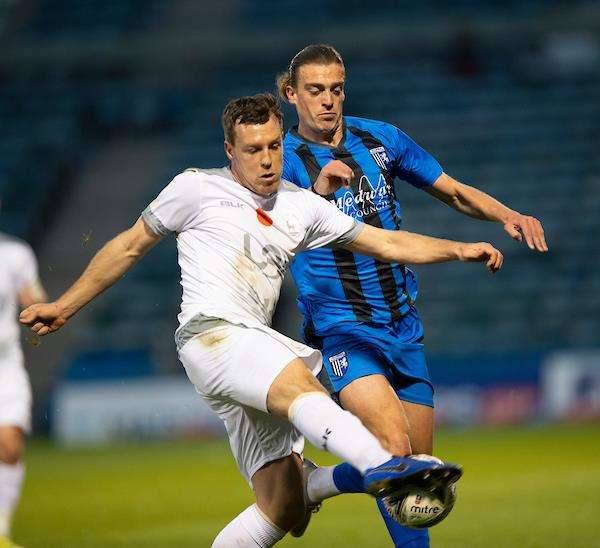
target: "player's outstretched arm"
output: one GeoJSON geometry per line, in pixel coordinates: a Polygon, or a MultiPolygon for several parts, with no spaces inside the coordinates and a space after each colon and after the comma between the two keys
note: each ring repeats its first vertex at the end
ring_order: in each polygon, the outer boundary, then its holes
{"type": "Polygon", "coordinates": [[[460,212],[475,218],[501,223],[508,234],[514,239],[521,242],[525,240],[529,248],[541,252],[547,252],[548,248],[541,223],[537,218],[519,213],[509,208],[491,196],[475,188],[459,182],[443,172],[432,186],[424,189],[431,195],[449,205],[460,212]]]}
{"type": "Polygon", "coordinates": [[[434,263],[458,260],[465,262],[483,262],[492,274],[500,269],[503,263],[503,255],[489,243],[465,243],[429,237],[404,231],[392,231],[375,228],[365,224],[363,229],[354,241],[343,246],[351,251],[371,256],[385,262],[395,262],[403,264],[421,264],[434,263]]]}
{"type": "Polygon", "coordinates": [[[54,302],[29,306],[20,315],[21,323],[30,326],[34,332],[42,336],[60,329],[75,313],[101,293],[116,282],[150,249],[163,238],[149,230],[141,217],[131,228],[121,233],[104,245],[93,258],[80,278],[58,299],[54,302]]]}

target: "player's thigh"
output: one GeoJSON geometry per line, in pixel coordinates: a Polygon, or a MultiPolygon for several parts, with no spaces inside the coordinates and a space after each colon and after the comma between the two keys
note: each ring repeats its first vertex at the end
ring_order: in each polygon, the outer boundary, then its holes
{"type": "Polygon", "coordinates": [[[284,530],[290,530],[304,515],[304,508],[302,474],[302,459],[298,454],[292,453],[291,455],[269,462],[259,469],[252,477],[252,484],[255,494],[258,507],[273,522],[284,530]]]}
{"type": "Polygon", "coordinates": [[[404,408],[389,381],[384,375],[377,374],[361,377],[356,379],[342,389],[339,394],[339,400],[342,407],[357,416],[365,426],[369,430],[374,434],[385,449],[394,454],[399,455],[411,454],[411,449],[408,436],[410,427],[404,408]]]}
{"type": "Polygon", "coordinates": [[[26,371],[19,363],[7,362],[0,362],[0,461],[11,463],[16,462],[21,458],[24,444],[24,433],[30,431],[31,417],[31,390],[28,376],[26,371]]]}
{"type": "Polygon", "coordinates": [[[434,408],[430,406],[400,400],[409,424],[409,432],[408,432],[413,454],[432,454],[433,450],[433,436],[435,417],[434,408]]]}
{"type": "Polygon", "coordinates": [[[303,394],[313,392],[322,392],[328,395],[325,389],[314,376],[303,359],[296,358],[286,365],[273,381],[270,386],[267,397],[267,407],[270,412],[280,417],[284,418],[288,418],[288,411],[293,402],[303,394]]]}
{"type": "Polygon", "coordinates": [[[7,464],[16,464],[21,460],[24,449],[24,434],[22,428],[15,426],[0,426],[0,462],[7,464]]]}
{"type": "Polygon", "coordinates": [[[409,423],[409,435],[413,453],[431,453],[432,449],[434,421],[434,391],[427,366],[423,344],[417,342],[393,341],[389,355],[394,371],[392,382],[397,395],[402,404],[409,423]]]}
{"type": "Polygon", "coordinates": [[[209,329],[193,337],[180,348],[179,356],[190,379],[203,396],[228,399],[264,412],[271,411],[286,419],[288,406],[299,393],[323,389],[310,371],[318,371],[322,362],[320,352],[286,337],[265,326],[258,328],[249,328],[223,322],[220,326],[209,329]]]}

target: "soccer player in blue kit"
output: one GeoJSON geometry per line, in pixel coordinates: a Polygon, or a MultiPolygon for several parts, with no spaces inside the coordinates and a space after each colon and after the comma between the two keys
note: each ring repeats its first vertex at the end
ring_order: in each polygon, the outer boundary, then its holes
{"type": "MultiPolygon", "coordinates": [[[[322,350],[326,376],[320,380],[336,395],[341,406],[356,415],[390,452],[401,455],[432,452],[434,417],[433,390],[423,350],[423,327],[414,305],[418,285],[413,273],[403,265],[382,263],[369,257],[342,250],[316,249],[298,255],[290,267],[298,290],[298,304],[304,316],[304,337],[307,343],[322,350]]],[[[343,115],[345,68],[340,54],[330,45],[308,45],[294,56],[287,71],[277,78],[280,96],[295,107],[299,122],[285,137],[283,178],[320,195],[354,218],[379,228],[400,229],[400,208],[393,184],[396,177],[426,192],[462,213],[476,218],[501,223],[511,238],[526,242],[530,249],[544,252],[548,249],[541,224],[537,219],[512,210],[485,193],[457,181],[445,173],[436,159],[396,127],[388,123],[343,115]]],[[[307,492],[310,504],[340,493],[362,491],[360,474],[346,463],[333,467],[316,469],[308,477],[307,492]]],[[[430,546],[427,530],[406,529],[390,518],[382,503],[377,501],[395,546],[418,548],[430,546]]]]}

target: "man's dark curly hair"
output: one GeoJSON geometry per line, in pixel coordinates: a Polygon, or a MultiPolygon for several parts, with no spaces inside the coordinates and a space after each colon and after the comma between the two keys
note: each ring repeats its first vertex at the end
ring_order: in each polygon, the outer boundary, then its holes
{"type": "Polygon", "coordinates": [[[226,106],[223,111],[221,119],[225,138],[229,143],[234,144],[234,129],[236,124],[264,124],[270,119],[271,115],[276,116],[283,128],[283,114],[274,95],[267,93],[261,93],[251,96],[243,97],[231,100],[226,106]]]}

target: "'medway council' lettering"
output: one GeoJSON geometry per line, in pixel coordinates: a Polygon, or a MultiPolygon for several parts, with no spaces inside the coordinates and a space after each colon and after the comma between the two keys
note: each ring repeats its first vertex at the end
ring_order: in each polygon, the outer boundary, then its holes
{"type": "Polygon", "coordinates": [[[358,194],[353,194],[352,190],[347,190],[341,197],[330,200],[335,206],[349,216],[361,218],[380,211],[388,209],[391,205],[390,199],[393,194],[393,189],[381,173],[377,184],[374,188],[366,175],[361,176],[358,186],[358,194]]]}

